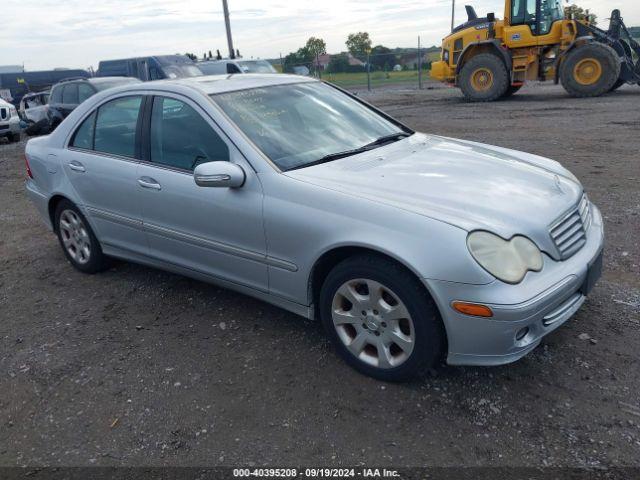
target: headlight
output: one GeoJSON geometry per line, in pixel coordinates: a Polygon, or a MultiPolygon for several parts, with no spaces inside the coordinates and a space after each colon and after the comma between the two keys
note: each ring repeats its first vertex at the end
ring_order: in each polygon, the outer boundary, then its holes
{"type": "Polygon", "coordinates": [[[541,271],[543,264],[543,260],[541,252],[535,244],[527,238],[522,236],[515,236],[509,241],[491,233],[482,231],[475,231],[468,236],[467,243],[469,250],[474,259],[486,270],[495,277],[507,283],[516,284],[521,282],[528,271],[541,271]]]}

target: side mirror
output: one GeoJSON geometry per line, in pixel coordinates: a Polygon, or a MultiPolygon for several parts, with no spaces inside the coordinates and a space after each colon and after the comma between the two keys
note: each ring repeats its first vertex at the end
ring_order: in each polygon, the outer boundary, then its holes
{"type": "Polygon", "coordinates": [[[495,13],[488,13],[487,16],[487,21],[490,22],[495,22],[495,13]]]}
{"type": "Polygon", "coordinates": [[[196,184],[201,187],[237,188],[242,186],[246,179],[246,175],[243,169],[239,166],[228,161],[216,161],[201,164],[196,167],[194,171],[194,179],[196,184]]]}

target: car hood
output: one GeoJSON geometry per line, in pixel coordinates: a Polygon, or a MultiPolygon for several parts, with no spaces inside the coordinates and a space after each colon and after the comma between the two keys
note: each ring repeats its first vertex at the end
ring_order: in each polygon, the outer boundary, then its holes
{"type": "Polygon", "coordinates": [[[406,139],[368,152],[327,163],[286,172],[288,176],[326,188],[406,210],[451,224],[469,231],[480,229],[491,231],[507,239],[517,234],[528,236],[547,252],[554,252],[548,233],[549,225],[576,205],[582,196],[582,187],[575,177],[555,161],[517,151],[443,137],[415,134],[406,139]]]}

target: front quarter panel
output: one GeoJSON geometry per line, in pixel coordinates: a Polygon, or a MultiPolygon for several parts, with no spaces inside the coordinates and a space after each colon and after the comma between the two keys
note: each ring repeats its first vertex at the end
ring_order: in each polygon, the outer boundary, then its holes
{"type": "Polygon", "coordinates": [[[448,224],[393,207],[341,193],[274,172],[259,175],[265,191],[264,214],[269,257],[296,265],[296,270],[270,267],[270,293],[301,304],[310,305],[309,280],[314,264],[325,253],[333,249],[347,246],[368,248],[390,256],[403,264],[419,277],[474,284],[488,284],[494,280],[471,257],[466,247],[467,231],[448,224]]]}

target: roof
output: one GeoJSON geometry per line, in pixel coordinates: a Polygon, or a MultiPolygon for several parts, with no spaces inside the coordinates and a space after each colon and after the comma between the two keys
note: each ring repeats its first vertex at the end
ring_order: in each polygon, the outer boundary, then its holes
{"type": "Polygon", "coordinates": [[[93,77],[86,79],[88,81],[93,84],[109,83],[115,81],[123,81],[133,83],[141,83],[141,81],[135,77],[113,76],[107,76],[105,77],[93,77]]]}
{"type": "Polygon", "coordinates": [[[240,90],[305,82],[316,82],[317,80],[311,78],[296,75],[280,74],[232,74],[230,75],[216,75],[192,77],[170,80],[163,80],[151,82],[147,82],[145,86],[150,86],[154,85],[160,87],[175,85],[180,85],[190,87],[199,90],[208,95],[240,90]]]}
{"type": "Polygon", "coordinates": [[[50,90],[48,89],[46,90],[45,90],[37,92],[31,92],[27,93],[21,98],[26,99],[33,97],[39,96],[45,94],[50,94],[50,90]]]}

